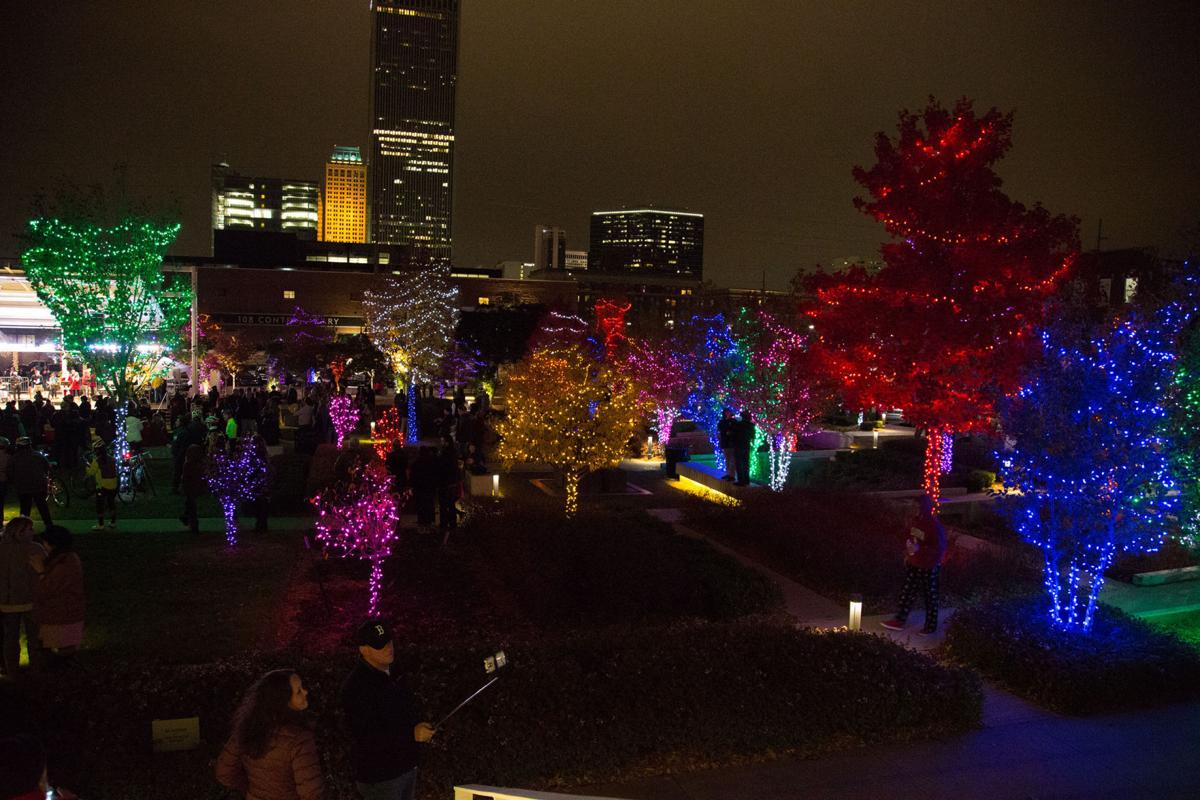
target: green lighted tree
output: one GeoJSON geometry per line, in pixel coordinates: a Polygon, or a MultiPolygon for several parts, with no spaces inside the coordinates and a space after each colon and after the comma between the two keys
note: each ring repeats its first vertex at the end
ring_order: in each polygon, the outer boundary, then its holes
{"type": "Polygon", "coordinates": [[[1186,545],[1195,546],[1200,540],[1200,330],[1193,330],[1187,334],[1181,345],[1170,404],[1171,416],[1171,463],[1181,496],[1181,508],[1178,516],[1181,539],[1186,545]]]}
{"type": "Polygon", "coordinates": [[[36,216],[28,221],[27,249],[22,253],[22,264],[33,288],[60,325],[66,351],[89,364],[106,390],[117,400],[129,399],[139,388],[139,381],[153,374],[152,364],[177,345],[190,317],[191,285],[185,277],[164,274],[161,268],[165,252],[180,230],[179,223],[162,223],[140,215],[127,215],[109,226],[83,214],[73,218],[66,216],[36,216]]]}

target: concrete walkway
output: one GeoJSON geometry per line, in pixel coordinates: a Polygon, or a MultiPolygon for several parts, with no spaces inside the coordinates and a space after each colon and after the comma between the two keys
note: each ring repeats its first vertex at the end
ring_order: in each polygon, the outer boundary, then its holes
{"type": "Polygon", "coordinates": [[[643,800],[800,800],[888,798],[1020,800],[1058,798],[1195,798],[1200,796],[1200,759],[1196,758],[1195,742],[1200,735],[1200,706],[1188,705],[1141,713],[1081,719],[1058,717],[1039,712],[1027,718],[1017,713],[980,730],[948,741],[885,745],[808,760],[785,759],[766,764],[691,772],[627,783],[584,787],[579,793],[643,800]]]}
{"type": "MultiPolygon", "coordinates": [[[[645,800],[813,800],[824,798],[987,798],[1023,800],[1053,798],[1200,798],[1200,760],[1195,757],[1200,728],[1200,705],[1174,706],[1160,710],[1089,718],[1071,718],[1051,713],[985,682],[981,729],[947,741],[889,744],[812,759],[782,759],[771,763],[687,772],[623,783],[583,787],[578,794],[645,800]]],[[[836,627],[846,624],[848,611],[822,596],[681,524],[682,513],[677,509],[653,509],[648,512],[670,523],[682,534],[706,539],[717,549],[772,578],[783,589],[787,611],[803,626],[836,627]]],[[[939,635],[926,637],[916,635],[923,621],[918,607],[905,631],[891,632],[878,625],[887,615],[864,616],[862,628],[920,652],[937,645],[954,609],[942,609],[939,635]]],[[[1162,586],[1162,602],[1179,601],[1175,594],[1200,589],[1200,582],[1162,586]]],[[[1148,598],[1147,589],[1126,588],[1148,598]]]]}

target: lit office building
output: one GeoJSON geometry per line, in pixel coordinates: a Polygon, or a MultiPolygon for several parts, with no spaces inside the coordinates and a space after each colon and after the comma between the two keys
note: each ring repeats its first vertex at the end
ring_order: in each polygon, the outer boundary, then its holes
{"type": "Polygon", "coordinates": [[[335,147],[325,168],[319,240],[329,242],[365,243],[367,239],[367,172],[358,147],[335,147]]]}
{"type": "Polygon", "coordinates": [[[564,270],[566,266],[566,241],[565,232],[562,228],[538,224],[534,226],[534,270],[564,270]]]}
{"type": "Polygon", "coordinates": [[[453,157],[459,16],[459,0],[372,0],[370,179],[370,239],[376,243],[406,245],[432,259],[447,260],[451,257],[453,157]]]}
{"type": "Polygon", "coordinates": [[[212,230],[252,230],[295,233],[301,239],[315,239],[317,235],[319,191],[316,182],[244,176],[234,171],[226,162],[212,166],[212,230]]]}
{"type": "Polygon", "coordinates": [[[687,212],[647,209],[592,212],[588,271],[638,274],[647,273],[685,276],[699,280],[703,271],[703,214],[687,212]]]}

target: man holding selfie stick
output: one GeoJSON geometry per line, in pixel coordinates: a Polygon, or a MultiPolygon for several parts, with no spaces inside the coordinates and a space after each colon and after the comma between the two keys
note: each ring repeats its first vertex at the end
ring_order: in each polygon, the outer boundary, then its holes
{"type": "Polygon", "coordinates": [[[357,787],[364,800],[412,800],[415,796],[419,751],[418,744],[430,741],[436,731],[429,722],[419,721],[415,698],[401,675],[393,673],[394,647],[390,630],[381,619],[369,619],[357,629],[355,640],[361,658],[342,686],[341,703],[352,737],[351,754],[357,787]]]}

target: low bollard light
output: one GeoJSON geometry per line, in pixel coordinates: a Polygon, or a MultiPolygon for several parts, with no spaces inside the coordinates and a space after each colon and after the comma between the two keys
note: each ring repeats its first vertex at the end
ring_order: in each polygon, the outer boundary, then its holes
{"type": "Polygon", "coordinates": [[[500,476],[497,474],[492,474],[492,497],[499,497],[499,482],[500,476]]]}
{"type": "Polygon", "coordinates": [[[858,594],[851,594],[849,604],[849,611],[848,630],[857,631],[861,629],[862,607],[862,597],[858,594]]]}

